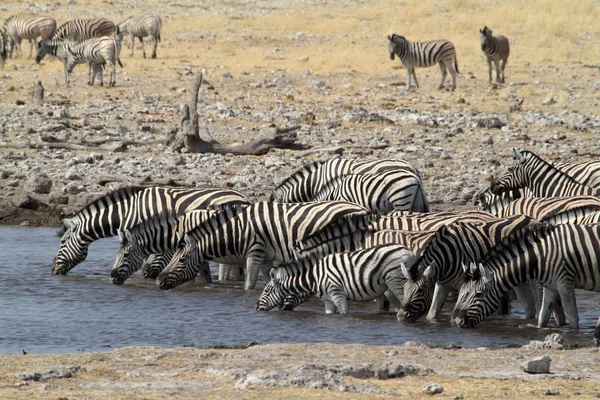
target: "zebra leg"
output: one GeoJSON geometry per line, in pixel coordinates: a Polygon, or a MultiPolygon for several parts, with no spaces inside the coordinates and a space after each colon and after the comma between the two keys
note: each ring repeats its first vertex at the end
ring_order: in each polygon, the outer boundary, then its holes
{"type": "Polygon", "coordinates": [[[571,327],[574,328],[579,328],[579,319],[576,300],[575,291],[573,287],[562,288],[558,290],[564,309],[566,315],[571,327]]]}
{"type": "Polygon", "coordinates": [[[594,342],[597,347],[600,347],[600,319],[599,317],[594,333],[594,342]]]}
{"type": "Polygon", "coordinates": [[[551,288],[545,287],[543,291],[543,299],[542,306],[539,313],[538,320],[538,328],[542,328],[546,327],[550,318],[554,304],[555,304],[558,297],[558,292],[551,288]]]}
{"type": "MultiPolygon", "coordinates": [[[[111,68],[111,76],[109,86],[111,87],[115,87],[116,85],[116,67],[115,63],[111,61],[107,61],[108,66],[111,68]]],[[[102,77],[102,72],[101,75],[102,77]]]]}
{"type": "Polygon", "coordinates": [[[35,42],[35,40],[34,39],[30,39],[30,51],[29,58],[33,57],[32,56],[34,46],[35,42]]]}
{"type": "Polygon", "coordinates": [[[437,283],[435,285],[432,303],[426,318],[429,320],[433,320],[438,319],[440,313],[445,300],[450,292],[451,288],[443,286],[437,283]]]}
{"type": "Polygon", "coordinates": [[[328,296],[323,296],[322,298],[323,304],[324,302],[325,312],[327,314],[334,314],[336,311],[336,307],[335,305],[328,296]]]}
{"type": "Polygon", "coordinates": [[[206,283],[212,283],[212,278],[209,263],[205,261],[200,267],[198,273],[202,278],[202,280],[206,283]]]}
{"type": "Polygon", "coordinates": [[[507,59],[504,59],[502,62],[501,70],[502,74],[502,77],[501,82],[504,83],[505,83],[505,68],[507,61],[507,59]]]}
{"type": "Polygon", "coordinates": [[[219,264],[219,269],[218,280],[221,281],[226,281],[229,275],[232,265],[228,264],[219,264]]]}
{"type": "Polygon", "coordinates": [[[487,59],[489,75],[489,83],[493,82],[492,81],[492,60],[488,57],[487,59]]]}
{"type": "Polygon", "coordinates": [[[442,74],[442,77],[441,82],[438,88],[438,90],[442,90],[444,88],[444,84],[447,76],[447,69],[443,62],[441,62],[439,63],[442,74]]]}
{"type": "Polygon", "coordinates": [[[377,308],[378,306],[378,311],[389,311],[390,307],[390,303],[389,298],[385,295],[381,295],[383,296],[379,296],[376,300],[377,308]]]}
{"type": "Polygon", "coordinates": [[[258,258],[251,256],[246,260],[246,273],[245,286],[245,290],[255,289],[256,283],[258,279],[259,272],[263,263],[263,258],[258,258]]]}
{"type": "Polygon", "coordinates": [[[141,43],[143,55],[144,60],[146,57],[145,49],[143,39],[142,37],[139,37],[139,39],[141,43]]]}
{"type": "Polygon", "coordinates": [[[564,310],[560,296],[558,296],[555,303],[552,311],[558,326],[562,326],[566,325],[566,318],[564,310]]]}
{"type": "Polygon", "coordinates": [[[153,37],[152,41],[153,47],[152,55],[151,57],[152,59],[156,59],[157,58],[156,54],[158,41],[156,37],[153,37]]]}
{"type": "Polygon", "coordinates": [[[415,82],[415,86],[418,90],[419,86],[418,81],[416,75],[414,67],[411,68],[412,72],[413,78],[415,82]]]}
{"type": "Polygon", "coordinates": [[[342,288],[335,285],[328,285],[327,290],[332,301],[340,314],[348,314],[348,303],[347,298],[342,288]]]}
{"type": "Polygon", "coordinates": [[[518,299],[521,303],[524,309],[525,317],[527,319],[535,318],[536,313],[536,309],[535,298],[532,293],[530,285],[527,281],[515,287],[514,290],[516,294],[518,299]]]}
{"type": "Polygon", "coordinates": [[[495,67],[496,71],[496,81],[497,83],[501,83],[502,81],[500,78],[500,64],[499,60],[494,60],[495,67]]]}

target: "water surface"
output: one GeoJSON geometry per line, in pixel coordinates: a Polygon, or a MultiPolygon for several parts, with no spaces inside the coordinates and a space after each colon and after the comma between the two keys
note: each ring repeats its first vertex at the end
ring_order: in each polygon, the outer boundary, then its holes
{"type": "Polygon", "coordinates": [[[116,238],[104,239],[91,244],[87,261],[75,267],[67,276],[53,276],[50,272],[52,260],[59,246],[59,238],[53,228],[0,227],[0,354],[19,353],[22,349],[31,353],[54,353],[107,350],[124,346],[179,346],[190,344],[208,346],[218,343],[237,344],[255,341],[263,343],[314,342],[357,343],[383,345],[399,345],[409,340],[438,345],[456,344],[464,347],[524,345],[530,339],[540,339],[552,332],[560,332],[566,340],[591,343],[598,312],[599,294],[580,291],[578,297],[581,329],[577,331],[565,328],[541,329],[519,327],[534,320],[525,321],[518,302],[512,316],[493,316],[474,329],[463,330],[449,325],[450,306],[445,307],[441,321],[433,323],[424,320],[416,323],[398,322],[394,314],[377,313],[375,303],[350,303],[350,316],[326,315],[319,299],[313,299],[293,312],[256,312],[253,308],[261,290],[243,291],[241,283],[204,285],[200,283],[188,284],[171,291],[159,291],[151,281],[136,276],[131,278],[122,286],[112,285],[108,277],[119,244],[116,238]]]}

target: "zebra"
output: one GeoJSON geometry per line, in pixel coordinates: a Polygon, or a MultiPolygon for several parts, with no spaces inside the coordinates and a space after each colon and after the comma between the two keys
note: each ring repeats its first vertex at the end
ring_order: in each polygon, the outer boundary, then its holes
{"type": "Polygon", "coordinates": [[[13,48],[16,48],[17,57],[22,55],[21,46],[21,41],[24,39],[30,42],[30,52],[29,57],[31,58],[36,38],[41,36],[42,40],[51,38],[56,29],[56,22],[53,18],[42,16],[31,16],[17,15],[9,17],[5,22],[4,28],[7,39],[6,46],[10,57],[12,58],[13,48]]]}
{"type": "Polygon", "coordinates": [[[140,223],[146,219],[170,212],[181,214],[191,210],[200,209],[206,209],[225,204],[244,206],[252,203],[245,196],[235,190],[206,188],[202,189],[178,189],[155,187],[128,186],[116,190],[98,198],[85,206],[69,218],[64,218],[62,222],[66,230],[61,238],[59,250],[53,260],[52,271],[54,275],[64,275],[86,259],[89,245],[95,241],[100,239],[117,235],[119,231],[129,228],[140,223]]]}
{"type": "Polygon", "coordinates": [[[121,38],[125,35],[129,34],[131,41],[131,56],[133,56],[134,48],[134,41],[135,37],[138,37],[142,45],[143,57],[146,58],[146,54],[144,46],[143,38],[149,36],[153,45],[153,49],[151,58],[156,59],[156,53],[157,45],[161,38],[160,34],[162,26],[162,21],[161,17],[155,14],[145,14],[143,15],[134,17],[130,17],[116,25],[116,29],[117,33],[121,38]]]}
{"type": "Polygon", "coordinates": [[[304,268],[284,279],[273,278],[265,287],[256,305],[256,311],[267,311],[277,306],[290,310],[314,293],[323,300],[326,314],[338,313],[343,314],[348,314],[348,300],[359,301],[368,301],[373,300],[381,296],[389,289],[398,299],[402,297],[402,286],[403,278],[401,269],[414,263],[416,258],[413,253],[404,246],[395,244],[388,244],[351,252],[332,254],[322,259],[311,268],[304,268]]]}
{"type": "Polygon", "coordinates": [[[273,202],[258,202],[248,207],[242,212],[231,218],[221,214],[210,219],[184,235],[170,263],[157,278],[157,286],[161,289],[171,289],[193,278],[197,271],[197,266],[208,260],[212,260],[227,264],[240,264],[245,262],[246,268],[245,290],[254,289],[260,269],[266,277],[272,261],[278,264],[293,261],[293,249],[289,244],[315,233],[334,221],[347,217],[368,215],[368,210],[349,202],[332,201],[310,203],[288,204],[273,202]]]}
{"type": "Polygon", "coordinates": [[[0,28],[0,69],[4,69],[5,62],[7,58],[7,53],[8,41],[5,28],[0,28]]]}
{"type": "Polygon", "coordinates": [[[351,174],[359,175],[364,174],[376,174],[393,170],[395,171],[400,170],[413,173],[420,177],[419,171],[413,166],[406,161],[400,160],[381,159],[365,161],[341,158],[336,158],[326,161],[318,160],[310,163],[297,170],[278,184],[273,189],[270,197],[270,201],[277,201],[289,203],[296,203],[312,201],[315,194],[319,192],[326,186],[328,182],[338,177],[351,174]]]}
{"type": "Polygon", "coordinates": [[[456,77],[459,72],[455,47],[452,42],[445,40],[438,40],[422,42],[413,42],[409,41],[404,37],[393,33],[390,37],[388,34],[388,48],[391,60],[397,55],[404,66],[408,71],[408,85],[409,89],[413,89],[411,78],[414,77],[416,88],[419,87],[415,72],[415,67],[429,67],[439,62],[442,74],[442,79],[438,89],[443,89],[447,74],[448,69],[452,77],[452,91],[456,90],[456,77]]]}
{"type": "Polygon", "coordinates": [[[113,36],[104,36],[106,37],[94,38],[76,42],[52,39],[41,41],[38,45],[38,54],[35,62],[39,64],[46,54],[50,54],[60,59],[64,63],[65,79],[65,86],[68,87],[70,74],[76,65],[86,63],[88,64],[88,85],[93,85],[96,75],[100,72],[101,85],[103,85],[103,74],[101,68],[93,65],[108,65],[111,69],[111,74],[109,84],[110,87],[114,87],[116,83],[116,64],[120,63],[116,41],[113,36]]]}
{"type": "MultiPolygon", "coordinates": [[[[418,260],[411,269],[402,269],[406,279],[403,303],[404,319],[408,321],[415,321],[428,312],[427,319],[437,319],[446,298],[451,290],[459,290],[463,282],[464,276],[461,264],[465,262],[476,261],[483,258],[490,249],[504,237],[538,222],[531,217],[521,215],[500,219],[482,224],[456,222],[439,228],[433,239],[429,242],[418,260]]],[[[517,294],[524,302],[526,317],[531,319],[536,314],[535,301],[531,294],[528,286],[517,288],[517,294]]]]}
{"type": "MultiPolygon", "coordinates": [[[[579,328],[579,319],[577,311],[575,292],[577,288],[596,292],[600,291],[600,225],[554,225],[540,224],[506,239],[500,243],[477,265],[463,266],[468,280],[461,289],[453,314],[456,325],[462,328],[473,327],[490,315],[502,294],[514,286],[533,280],[545,287],[543,305],[538,318],[538,327],[545,327],[549,319],[551,309],[559,295],[572,328],[579,328]]],[[[596,344],[600,342],[600,319],[595,330],[596,344]]]]}
{"type": "Polygon", "coordinates": [[[551,197],[547,198],[529,197],[519,198],[511,203],[500,213],[499,217],[507,217],[513,215],[522,214],[530,216],[540,222],[555,224],[574,223],[582,223],[587,215],[600,211],[600,199],[592,196],[573,196],[569,197],[551,197]]]}
{"type": "Polygon", "coordinates": [[[372,175],[346,175],[332,179],[318,192],[312,197],[314,201],[334,200],[349,201],[360,205],[378,214],[386,214],[393,211],[401,211],[406,210],[420,212],[428,211],[428,202],[423,190],[421,180],[415,173],[398,170],[393,170],[372,175]]]}
{"type": "Polygon", "coordinates": [[[509,41],[504,35],[498,35],[494,36],[492,30],[485,26],[484,28],[479,30],[481,35],[480,38],[481,48],[485,55],[487,60],[489,73],[489,82],[492,83],[492,61],[494,61],[496,72],[496,82],[503,83],[505,82],[505,68],[510,52],[510,46],[509,41]],[[501,71],[500,68],[500,62],[502,62],[501,71]],[[500,75],[500,70],[501,72],[501,78],[500,75]]]}
{"type": "Polygon", "coordinates": [[[521,152],[517,149],[513,149],[514,157],[518,162],[516,166],[508,169],[503,176],[493,181],[490,187],[491,191],[496,194],[509,190],[525,187],[529,188],[535,197],[556,197],[579,196],[586,195],[600,197],[600,188],[593,188],[581,183],[572,176],[560,170],[532,152],[521,152]]]}
{"type": "Polygon", "coordinates": [[[530,197],[532,194],[528,188],[515,189],[504,192],[497,195],[493,193],[490,188],[487,188],[482,190],[474,196],[474,204],[477,210],[489,212],[494,215],[499,216],[503,214],[505,208],[515,200],[524,197],[530,197]]]}
{"type": "Polygon", "coordinates": [[[97,38],[105,36],[110,36],[116,33],[116,27],[114,23],[104,18],[98,18],[94,19],[76,19],[63,23],[55,32],[51,39],[62,40],[68,40],[79,41],[92,38],[97,38]]]}

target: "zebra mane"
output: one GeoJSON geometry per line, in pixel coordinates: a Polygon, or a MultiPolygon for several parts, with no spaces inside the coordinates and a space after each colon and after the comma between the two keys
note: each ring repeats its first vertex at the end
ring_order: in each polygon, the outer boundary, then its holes
{"type": "MultiPolygon", "coordinates": [[[[524,150],[520,152],[526,160],[529,159],[528,156],[534,158],[539,162],[545,165],[554,170],[558,173],[563,176],[572,183],[582,186],[586,186],[575,179],[575,178],[559,169],[552,163],[542,158],[535,153],[531,151],[524,150]]],[[[590,189],[596,189],[591,187],[590,187],[590,189]]]]}
{"type": "Polygon", "coordinates": [[[507,249],[510,248],[516,244],[520,244],[525,241],[537,240],[541,240],[550,234],[555,230],[556,226],[552,224],[542,223],[538,223],[516,231],[506,236],[493,247],[491,249],[479,262],[484,264],[491,259],[502,253],[507,249]]]}
{"type": "Polygon", "coordinates": [[[323,160],[315,160],[305,165],[294,172],[283,180],[278,184],[277,184],[273,190],[274,191],[278,190],[284,186],[289,182],[303,176],[309,175],[313,173],[318,169],[320,165],[324,164],[327,161],[323,160]]]}
{"type": "Polygon", "coordinates": [[[74,218],[87,211],[88,212],[94,208],[98,209],[102,209],[106,208],[106,200],[112,198],[118,198],[125,199],[133,197],[137,194],[144,190],[148,189],[148,187],[138,186],[125,186],[127,187],[122,187],[108,193],[94,200],[83,207],[68,218],[74,218]]]}
{"type": "Polygon", "coordinates": [[[394,33],[390,36],[388,36],[388,40],[393,41],[391,42],[396,42],[398,39],[406,41],[406,38],[404,36],[398,35],[394,33]]]}

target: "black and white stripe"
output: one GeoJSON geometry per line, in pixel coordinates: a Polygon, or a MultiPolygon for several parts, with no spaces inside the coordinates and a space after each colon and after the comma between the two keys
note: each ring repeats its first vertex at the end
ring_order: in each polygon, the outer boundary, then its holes
{"type": "Polygon", "coordinates": [[[348,175],[354,175],[377,174],[389,171],[401,171],[410,172],[419,176],[418,170],[406,161],[401,160],[381,159],[365,161],[353,159],[336,158],[328,161],[315,161],[304,166],[286,178],[273,189],[270,199],[288,203],[296,203],[312,201],[315,195],[321,191],[331,180],[348,175]]]}
{"type": "Polygon", "coordinates": [[[0,28],[0,69],[4,69],[5,62],[7,58],[8,54],[8,39],[5,28],[0,28]]]}
{"type": "Polygon", "coordinates": [[[600,188],[596,189],[583,184],[574,177],[560,170],[532,152],[523,152],[513,149],[514,157],[518,162],[516,166],[509,168],[505,174],[493,182],[490,188],[492,192],[498,194],[507,191],[527,187],[537,197],[556,197],[579,196],[586,195],[600,197],[600,188]]]}
{"type": "Polygon", "coordinates": [[[9,17],[5,22],[4,27],[7,41],[6,43],[8,55],[12,58],[15,47],[17,56],[22,55],[21,46],[22,39],[29,41],[31,45],[29,57],[32,56],[35,41],[39,36],[43,40],[51,38],[56,29],[56,22],[53,18],[47,17],[17,15],[9,17]]]}
{"type": "MultiPolygon", "coordinates": [[[[575,289],[583,289],[589,291],[600,291],[600,225],[541,225],[508,238],[491,251],[477,266],[474,264],[465,268],[468,279],[460,291],[454,312],[455,321],[458,326],[465,328],[475,326],[491,314],[497,305],[501,295],[515,286],[531,281],[536,281],[545,287],[543,305],[538,318],[538,327],[544,327],[548,323],[553,304],[560,298],[571,327],[576,328],[580,325],[576,304],[575,289]]],[[[600,340],[600,319],[595,334],[596,340],[600,340]]]]}
{"type": "Polygon", "coordinates": [[[274,278],[266,286],[256,305],[256,309],[260,311],[267,311],[275,307],[291,309],[314,293],[324,301],[325,309],[327,314],[338,312],[342,314],[348,313],[348,300],[359,301],[371,301],[381,296],[389,289],[399,300],[402,296],[403,275],[401,271],[402,267],[411,266],[415,261],[415,255],[403,245],[387,244],[353,252],[339,253],[330,255],[320,260],[313,267],[300,269],[286,278],[280,279],[274,278]]]}
{"type": "Polygon", "coordinates": [[[157,45],[161,38],[162,21],[161,17],[155,14],[145,14],[140,16],[130,17],[116,25],[117,35],[121,38],[126,35],[129,35],[131,42],[131,56],[133,56],[134,46],[134,39],[137,37],[142,45],[143,57],[146,58],[146,54],[143,39],[145,37],[149,37],[152,42],[153,48],[151,58],[156,59],[156,53],[157,45]]]}
{"type": "Polygon", "coordinates": [[[65,74],[65,86],[69,86],[69,80],[70,74],[77,64],[88,64],[88,85],[93,85],[96,75],[100,74],[101,85],[103,85],[103,72],[101,67],[105,65],[109,67],[111,71],[109,86],[114,87],[116,83],[116,65],[119,61],[117,44],[114,36],[104,36],[104,37],[88,39],[76,42],[68,40],[58,40],[54,39],[41,41],[38,45],[38,54],[35,61],[38,63],[48,54],[55,56],[63,62],[65,74]]]}
{"type": "Polygon", "coordinates": [[[79,41],[92,38],[96,38],[104,36],[110,36],[116,33],[116,27],[113,22],[104,18],[96,18],[94,19],[77,19],[66,22],[59,26],[52,37],[51,39],[79,41]]]}
{"type": "Polygon", "coordinates": [[[399,170],[367,175],[346,175],[332,179],[318,192],[312,197],[314,201],[334,200],[347,201],[360,205],[378,214],[386,214],[393,211],[409,211],[424,212],[428,211],[428,203],[426,199],[420,178],[413,172],[399,170]]]}
{"type": "MultiPolygon", "coordinates": [[[[415,321],[429,311],[427,319],[437,319],[441,309],[450,291],[460,289],[464,280],[463,263],[475,262],[483,258],[488,251],[505,237],[538,222],[530,217],[521,215],[496,220],[482,224],[460,222],[456,222],[440,228],[421,254],[418,261],[409,269],[403,271],[407,280],[404,289],[403,309],[405,313],[404,318],[410,321],[415,321]]],[[[526,316],[530,318],[536,314],[535,301],[528,287],[522,287],[516,293],[524,302],[526,316]]]]}
{"type": "Polygon", "coordinates": [[[408,86],[412,89],[412,78],[414,78],[415,86],[419,87],[415,72],[415,67],[429,67],[439,63],[442,74],[442,79],[438,88],[443,89],[447,74],[448,69],[452,77],[452,90],[456,90],[456,77],[459,72],[455,47],[452,42],[445,40],[438,40],[422,42],[415,42],[409,41],[404,37],[393,33],[388,39],[388,49],[392,61],[397,55],[408,71],[408,86]]]}
{"type": "Polygon", "coordinates": [[[480,36],[481,50],[485,53],[488,65],[489,73],[489,82],[492,82],[492,61],[494,62],[496,71],[496,82],[503,83],[505,82],[505,68],[510,52],[510,46],[509,41],[504,35],[498,35],[494,36],[492,30],[486,26],[482,29],[480,29],[480,36]],[[501,68],[500,66],[500,62],[502,62],[501,68]]]}
{"type": "Polygon", "coordinates": [[[546,198],[532,197],[528,197],[520,198],[512,202],[500,213],[499,217],[505,217],[522,214],[530,216],[538,221],[553,224],[563,224],[567,223],[574,224],[583,222],[585,217],[600,210],[600,199],[592,196],[574,196],[570,197],[550,197],[546,198]]]}
{"type": "Polygon", "coordinates": [[[262,268],[263,274],[272,267],[272,262],[285,263],[294,260],[293,248],[289,245],[324,228],[329,224],[339,219],[355,215],[367,215],[367,210],[357,205],[346,202],[325,202],[294,204],[287,204],[272,202],[260,202],[248,207],[240,213],[230,218],[225,215],[217,215],[186,234],[170,263],[157,278],[157,286],[162,289],[170,289],[190,280],[196,275],[197,267],[205,261],[213,260],[226,264],[246,264],[246,276],[245,289],[251,289],[255,287],[259,272],[262,268]]]}
{"type": "Polygon", "coordinates": [[[474,197],[474,202],[477,209],[479,210],[488,212],[496,216],[501,216],[503,213],[505,208],[515,200],[524,197],[530,197],[532,194],[529,189],[525,188],[511,190],[498,194],[494,194],[489,187],[477,193],[474,197]]]}
{"type": "Polygon", "coordinates": [[[169,213],[182,214],[188,211],[199,209],[207,209],[224,204],[238,204],[242,206],[251,203],[246,197],[237,191],[221,189],[176,189],[156,187],[126,187],[107,194],[88,204],[71,217],[62,220],[66,230],[61,239],[59,250],[53,261],[52,273],[64,275],[87,257],[88,246],[96,240],[117,235],[120,230],[128,229],[150,218],[169,213]]]}

